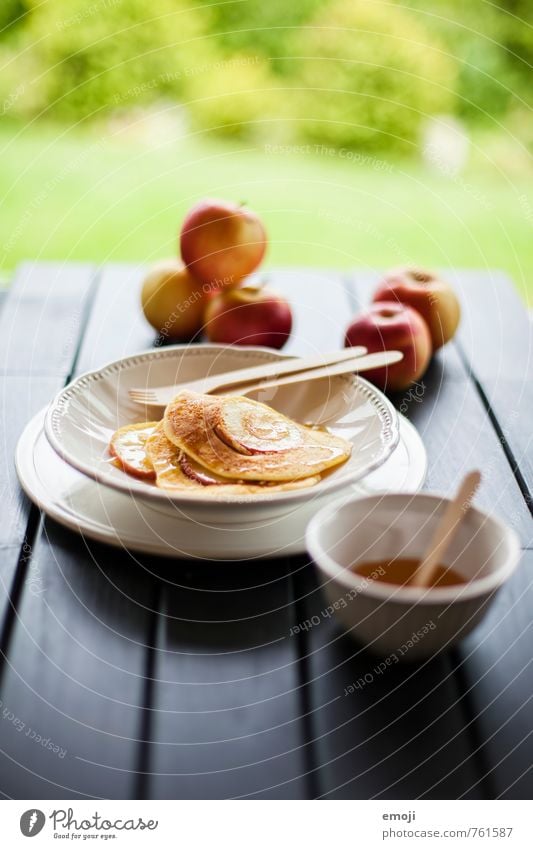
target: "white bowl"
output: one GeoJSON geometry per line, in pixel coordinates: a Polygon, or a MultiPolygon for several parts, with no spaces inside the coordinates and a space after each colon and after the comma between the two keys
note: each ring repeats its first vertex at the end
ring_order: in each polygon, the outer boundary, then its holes
{"type": "Polygon", "coordinates": [[[186,381],[239,368],[273,362],[285,356],[277,352],[263,348],[194,345],[154,349],[111,363],[99,370],[82,375],[59,393],[46,414],[45,431],[48,439],[59,455],[75,468],[96,480],[118,490],[158,504],[161,509],[178,508],[214,521],[242,522],[244,516],[252,523],[258,518],[287,512],[291,507],[325,496],[361,479],[386,461],[399,442],[399,425],[397,413],[386,397],[368,382],[353,375],[342,376],[284,387],[255,397],[301,422],[314,421],[326,412],[332,419],[328,426],[332,432],[351,440],[353,447],[352,456],[345,464],[328,474],[315,487],[278,493],[242,496],[213,493],[169,492],[125,474],[110,461],[108,446],[111,435],[120,426],[153,418],[153,413],[133,404],[128,395],[129,388],[155,386],[186,381]]]}
{"type": "Polygon", "coordinates": [[[306,538],[307,548],[318,567],[327,601],[348,633],[376,653],[389,656],[391,664],[403,660],[416,660],[450,647],[474,628],[485,614],[496,593],[516,568],[520,555],[520,543],[515,532],[492,517],[474,508],[469,509],[443,561],[469,580],[467,584],[431,589],[393,586],[358,576],[351,567],[367,562],[387,561],[397,556],[419,558],[424,554],[447,500],[431,494],[407,495],[392,494],[359,499],[343,499],[325,507],[309,523],[306,538]]]}

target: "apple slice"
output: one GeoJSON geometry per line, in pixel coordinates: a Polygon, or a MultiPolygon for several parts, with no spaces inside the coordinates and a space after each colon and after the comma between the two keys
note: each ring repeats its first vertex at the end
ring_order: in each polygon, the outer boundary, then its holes
{"type": "Polygon", "coordinates": [[[153,434],[158,422],[146,422],[121,427],[113,434],[109,446],[109,452],[122,470],[136,477],[147,480],[155,480],[156,476],[154,469],[146,453],[146,441],[153,434]]]}
{"type": "Polygon", "coordinates": [[[215,427],[215,433],[225,444],[242,454],[249,455],[285,451],[302,445],[303,441],[301,427],[273,409],[239,396],[226,399],[222,402],[220,418],[215,427]]]}
{"type": "Polygon", "coordinates": [[[210,472],[183,452],[179,453],[179,465],[182,471],[187,477],[203,486],[219,485],[228,483],[227,479],[218,476],[214,473],[210,472]]]}

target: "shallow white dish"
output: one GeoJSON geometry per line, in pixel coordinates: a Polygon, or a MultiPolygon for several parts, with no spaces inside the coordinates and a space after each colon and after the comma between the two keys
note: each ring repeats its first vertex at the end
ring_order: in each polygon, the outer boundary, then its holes
{"type": "MultiPolygon", "coordinates": [[[[51,447],[43,432],[44,410],[28,424],[19,441],[16,453],[16,466],[20,482],[28,497],[56,521],[87,538],[139,552],[177,558],[232,560],[272,557],[305,552],[305,527],[317,508],[315,502],[301,505],[274,520],[264,519],[251,522],[219,525],[187,517],[186,513],[174,504],[154,504],[117,491],[87,477],[63,461],[51,447]]],[[[371,495],[383,491],[416,492],[425,480],[427,466],[426,453],[418,432],[407,420],[400,416],[400,443],[390,458],[377,470],[346,490],[346,497],[371,495]]]]}
{"type": "Polygon", "coordinates": [[[399,429],[397,413],[386,397],[368,382],[353,375],[349,375],[280,388],[254,396],[300,422],[317,421],[327,413],[330,431],[351,441],[353,445],[352,456],[346,463],[325,476],[321,482],[312,488],[271,494],[239,495],[169,492],[126,474],[114,465],[107,451],[111,434],[120,426],[154,418],[154,413],[135,405],[128,396],[129,388],[155,386],[192,380],[209,375],[287,358],[277,352],[261,348],[202,346],[177,346],[149,351],[114,362],[99,370],[79,377],[57,395],[46,414],[45,431],[51,444],[60,456],[79,471],[108,486],[150,501],[194,509],[195,516],[217,521],[241,521],[244,510],[247,519],[277,515],[305,502],[314,501],[361,479],[386,461],[398,443],[399,429]]]}

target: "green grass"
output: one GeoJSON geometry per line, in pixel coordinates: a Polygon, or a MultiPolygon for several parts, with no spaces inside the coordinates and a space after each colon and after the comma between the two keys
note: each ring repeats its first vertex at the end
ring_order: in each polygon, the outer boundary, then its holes
{"type": "Polygon", "coordinates": [[[501,268],[510,273],[523,297],[533,303],[533,199],[533,174],[523,171],[504,173],[481,162],[481,156],[468,172],[455,178],[438,175],[423,165],[350,161],[338,155],[279,151],[208,141],[199,136],[157,145],[115,133],[115,137],[68,132],[40,125],[24,129],[3,124],[0,129],[0,269],[5,276],[22,259],[92,260],[97,262],[148,261],[175,253],[177,229],[188,206],[206,194],[246,201],[265,218],[270,238],[268,265],[298,264],[346,268],[357,266],[380,268],[412,261],[439,267],[501,268]]]}

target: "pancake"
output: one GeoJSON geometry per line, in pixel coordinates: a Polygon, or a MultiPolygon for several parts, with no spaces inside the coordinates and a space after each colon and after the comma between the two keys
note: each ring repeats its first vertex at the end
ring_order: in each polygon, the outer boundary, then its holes
{"type": "Polygon", "coordinates": [[[164,418],[164,432],[171,442],[209,471],[223,478],[262,481],[293,481],[313,476],[348,459],[352,448],[351,443],[328,432],[315,430],[296,423],[268,406],[242,396],[216,397],[187,392],[182,392],[167,406],[164,418]]]}
{"type": "Polygon", "coordinates": [[[158,424],[157,422],[146,422],[138,424],[128,425],[117,430],[112,436],[109,447],[110,454],[115,458],[116,464],[126,472],[132,475],[145,480],[155,480],[156,474],[146,454],[145,447],[147,439],[151,436],[158,424]]]}
{"type": "Polygon", "coordinates": [[[313,486],[321,480],[318,475],[291,482],[289,481],[278,484],[254,482],[231,481],[207,470],[167,439],[162,422],[160,422],[146,442],[146,452],[149,461],[155,471],[157,485],[166,490],[195,492],[215,496],[219,494],[252,494],[284,491],[313,486]]]}

